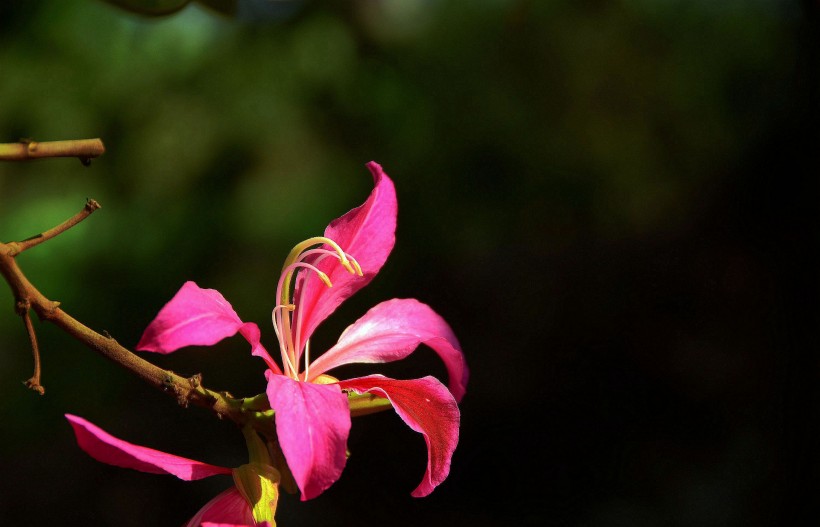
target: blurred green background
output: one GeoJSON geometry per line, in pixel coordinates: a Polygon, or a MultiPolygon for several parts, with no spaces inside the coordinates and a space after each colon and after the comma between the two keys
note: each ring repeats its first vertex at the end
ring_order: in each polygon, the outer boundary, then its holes
{"type": "MultiPolygon", "coordinates": [[[[186,279],[221,291],[244,319],[259,322],[269,350],[275,342],[269,319],[279,267],[290,248],[364,200],[372,185],[364,163],[376,159],[396,183],[400,207],[396,248],[378,278],[321,326],[311,347],[324,350],[371,305],[393,297],[417,297],[446,317],[461,340],[472,374],[462,409],[462,437],[447,481],[425,500],[410,497],[427,461],[424,441],[390,412],[354,420],[348,464],[340,481],[314,501],[284,496],[276,518],[281,526],[412,525],[722,526],[795,525],[817,517],[817,284],[815,215],[818,135],[818,2],[761,0],[356,1],[240,1],[238,14],[228,17],[194,4],[171,16],[147,18],[98,1],[65,1],[3,2],[0,8],[0,142],[102,137],[108,152],[86,168],[73,159],[0,164],[0,240],[20,240],[65,220],[92,197],[104,207],[79,226],[18,258],[34,284],[76,318],[132,347],[149,321],[186,279]]],[[[212,463],[234,466],[245,461],[242,435],[201,408],[183,409],[45,323],[36,322],[43,358],[43,398],[22,387],[32,368],[27,338],[7,293],[0,322],[0,523],[7,524],[178,526],[231,482],[226,478],[192,483],[100,465],[78,449],[63,413],[77,413],[123,439],[212,463]]],[[[211,348],[192,348],[149,360],[183,374],[203,373],[205,385],[244,396],[264,391],[263,365],[238,337],[211,348]]],[[[445,372],[426,349],[400,364],[340,371],[340,376],[380,371],[401,379],[445,372]]]]}

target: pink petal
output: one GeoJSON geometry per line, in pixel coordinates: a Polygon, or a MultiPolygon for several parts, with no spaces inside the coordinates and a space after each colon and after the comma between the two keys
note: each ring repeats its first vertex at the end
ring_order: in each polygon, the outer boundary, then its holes
{"type": "Polygon", "coordinates": [[[458,442],[460,414],[457,404],[450,392],[435,378],[431,376],[413,380],[393,380],[380,375],[374,375],[355,379],[340,381],[339,386],[345,390],[352,390],[358,393],[370,392],[388,398],[399,416],[414,430],[423,434],[428,447],[428,463],[423,480],[411,494],[415,497],[422,497],[431,493],[448,475],[452,456],[458,442]]]}
{"type": "Polygon", "coordinates": [[[221,493],[211,500],[187,523],[184,527],[217,526],[227,527],[232,526],[256,526],[250,507],[243,497],[235,487],[231,488],[221,493]]]}
{"type": "Polygon", "coordinates": [[[160,311],[156,318],[150,323],[136,347],[138,350],[168,354],[184,346],[199,345],[212,345],[239,332],[246,338],[251,345],[254,354],[264,357],[267,353],[260,343],[260,332],[255,323],[243,323],[228,301],[217,290],[200,288],[195,282],[188,281],[160,311]]]}
{"type": "Polygon", "coordinates": [[[420,343],[431,347],[443,360],[448,371],[450,391],[458,402],[464,395],[469,374],[458,340],[447,323],[428,306],[414,299],[394,299],[377,305],[344,331],[337,343],[309,366],[311,379],[340,365],[352,363],[380,363],[398,360],[410,355],[420,343]]]}
{"type": "Polygon", "coordinates": [[[132,444],[114,437],[91,423],[77,416],[66,414],[67,418],[72,426],[79,446],[93,458],[104,463],[154,474],[171,474],[187,481],[196,480],[219,474],[232,474],[230,469],[212,465],[162,452],[149,448],[132,444]]]}
{"type": "Polygon", "coordinates": [[[301,319],[301,328],[299,341],[303,344],[309,339],[315,328],[345,300],[372,280],[386,260],[395,242],[397,206],[394,184],[377,163],[371,161],[368,166],[374,178],[375,186],[365,203],[333,221],[326,229],[324,236],[334,241],[347,253],[353,256],[362,268],[363,276],[350,274],[335,258],[324,258],[316,266],[328,275],[333,285],[330,289],[312,272],[301,273],[298,279],[294,297],[297,305],[294,319],[301,319]]]}
{"type": "Polygon", "coordinates": [[[271,406],[275,411],[275,417],[277,433],[284,456],[297,484],[302,492],[302,500],[310,499],[319,495],[339,478],[346,462],[346,445],[351,423],[347,399],[337,385],[321,385],[296,381],[284,376],[267,371],[268,386],[266,392],[271,406]]]}

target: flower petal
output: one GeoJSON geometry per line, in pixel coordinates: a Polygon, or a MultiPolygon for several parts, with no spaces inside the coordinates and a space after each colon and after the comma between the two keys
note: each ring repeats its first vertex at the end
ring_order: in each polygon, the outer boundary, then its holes
{"type": "Polygon", "coordinates": [[[200,509],[194,517],[184,527],[195,527],[206,526],[215,527],[220,526],[224,527],[233,526],[257,526],[248,504],[235,487],[231,488],[219,494],[200,509]]]}
{"type": "Polygon", "coordinates": [[[393,380],[379,374],[365,377],[340,381],[338,385],[345,390],[352,390],[359,394],[369,392],[388,398],[398,414],[411,429],[423,434],[428,448],[428,463],[423,480],[411,494],[415,497],[422,497],[431,493],[448,475],[452,456],[458,442],[460,418],[460,411],[452,395],[444,385],[434,377],[430,376],[412,380],[393,380]]]}
{"type": "Polygon", "coordinates": [[[137,350],[164,353],[170,353],[184,346],[197,345],[212,345],[227,337],[234,335],[244,324],[228,302],[218,291],[211,289],[202,289],[192,281],[187,281],[175,295],[160,311],[155,319],[151,322],[137,345],[137,350]]]}
{"type": "Polygon", "coordinates": [[[260,330],[256,324],[243,322],[226,299],[217,290],[200,288],[194,281],[187,281],[176,294],[161,310],[145,331],[136,347],[137,350],[168,354],[184,346],[199,345],[208,346],[216,343],[239,332],[251,345],[253,354],[262,357],[273,370],[279,370],[260,342],[260,330]]]}
{"type": "Polygon", "coordinates": [[[231,474],[231,469],[217,466],[177,456],[142,446],[132,444],[114,437],[86,420],[70,414],[65,415],[72,426],[79,446],[93,458],[104,463],[154,474],[171,474],[187,481],[196,480],[219,474],[231,474]]]}
{"type": "Polygon", "coordinates": [[[288,377],[267,371],[268,386],[266,391],[271,406],[275,411],[275,419],[278,438],[287,463],[302,494],[302,500],[310,499],[319,495],[339,478],[346,462],[345,452],[351,421],[346,397],[337,385],[321,385],[296,381],[288,377]]]}
{"type": "Polygon", "coordinates": [[[363,276],[351,274],[334,258],[324,258],[316,266],[328,276],[333,286],[329,288],[312,272],[301,273],[298,278],[294,296],[297,306],[294,315],[294,326],[299,328],[297,337],[302,345],[309,339],[315,328],[345,300],[372,280],[386,260],[395,243],[397,204],[394,184],[377,163],[371,161],[368,166],[374,178],[375,186],[365,203],[333,221],[326,228],[324,236],[334,241],[347,253],[354,257],[362,269],[363,276]]]}
{"type": "Polygon", "coordinates": [[[448,371],[450,391],[458,402],[465,393],[469,373],[457,339],[446,321],[428,306],[414,299],[394,299],[379,304],[369,310],[366,314],[345,330],[336,344],[310,365],[310,379],[343,364],[356,363],[380,363],[398,360],[410,355],[420,343],[429,346],[441,357],[448,371]]]}

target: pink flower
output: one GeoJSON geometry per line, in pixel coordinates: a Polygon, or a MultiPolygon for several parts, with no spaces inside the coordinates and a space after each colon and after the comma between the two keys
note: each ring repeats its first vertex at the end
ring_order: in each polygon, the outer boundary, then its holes
{"type": "Polygon", "coordinates": [[[457,442],[460,415],[457,403],[465,393],[468,372],[459,343],[447,323],[428,306],[414,299],[395,299],[378,304],[344,331],[336,344],[315,360],[310,360],[309,340],[316,327],[350,296],[368,283],[382,267],[394,245],[397,209],[394,184],[377,163],[368,163],[376,185],[365,203],[330,223],[322,237],[312,238],[295,246],[286,260],[277,287],[273,321],[282,360],[281,369],[260,343],[260,329],[253,323],[244,323],[220,293],[188,281],[150,324],[136,348],[165,354],[187,345],[210,345],[239,332],[252,345],[252,353],[266,361],[267,396],[274,413],[279,444],[304,500],[317,496],[338,479],[346,462],[346,444],[351,423],[350,412],[357,395],[369,394],[384,406],[386,400],[412,429],[423,435],[429,452],[425,476],[411,495],[418,497],[427,495],[446,478],[457,442]],[[378,374],[341,381],[325,373],[343,364],[391,362],[408,356],[421,344],[427,345],[439,355],[448,370],[449,389],[432,376],[410,380],[394,380],[378,374]]]}
{"type": "MultiPolygon", "coordinates": [[[[274,524],[263,521],[257,524],[254,518],[254,509],[242,492],[247,493],[241,484],[242,473],[249,467],[254,470],[258,470],[258,466],[245,465],[237,470],[213,465],[177,456],[142,446],[132,444],[112,436],[91,423],[77,416],[65,414],[74,430],[78,445],[94,459],[108,464],[154,474],[171,474],[185,481],[192,481],[216,475],[233,475],[237,485],[221,493],[209,501],[184,527],[228,527],[232,525],[236,527],[264,526],[273,527],[274,524]]],[[[265,495],[268,503],[257,505],[268,508],[266,512],[272,522],[278,494],[270,494],[271,489],[266,489],[270,492],[265,495]]],[[[255,501],[260,501],[261,496],[257,496],[255,501]]],[[[265,489],[265,482],[260,486],[265,489]]]]}

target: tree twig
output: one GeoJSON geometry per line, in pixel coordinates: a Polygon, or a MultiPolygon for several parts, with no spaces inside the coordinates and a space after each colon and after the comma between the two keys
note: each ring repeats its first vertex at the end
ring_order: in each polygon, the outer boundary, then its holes
{"type": "Polygon", "coordinates": [[[175,397],[179,404],[186,407],[191,404],[211,409],[219,417],[231,420],[241,425],[251,421],[260,432],[272,433],[273,422],[270,418],[263,419],[258,417],[259,411],[267,409],[257,404],[248,404],[249,400],[235,399],[225,392],[216,392],[201,385],[201,376],[183,377],[169,370],[165,370],[149,362],[122,346],[113,338],[94,331],[73,318],[60,308],[60,304],[45,297],[27,278],[17,264],[15,257],[23,250],[54,237],[79,222],[100,206],[90,199],[85,208],[71,219],[33,239],[33,243],[20,242],[0,243],[0,273],[8,284],[15,298],[18,312],[24,318],[35,356],[35,374],[30,381],[30,387],[36,390],[39,385],[39,351],[28,311],[33,310],[41,320],[54,324],[85,345],[134,374],[156,388],[175,397]]]}
{"type": "Polygon", "coordinates": [[[45,390],[41,383],[41,364],[39,352],[39,348],[36,336],[30,316],[30,303],[26,301],[22,301],[17,304],[18,312],[22,318],[30,340],[34,363],[34,371],[32,377],[24,383],[27,387],[43,395],[45,390]]]}
{"type": "Polygon", "coordinates": [[[36,159],[58,157],[77,157],[85,165],[90,164],[91,159],[98,157],[105,152],[105,148],[100,138],[88,139],[56,141],[37,142],[28,138],[15,143],[0,143],[0,161],[26,161],[36,159]]]}
{"type": "Polygon", "coordinates": [[[6,244],[10,249],[10,255],[14,256],[28,249],[53,238],[72,227],[86,218],[93,212],[101,207],[98,202],[92,199],[88,199],[84,208],[72,217],[59,225],[53,228],[19,242],[10,242],[6,244]]]}

